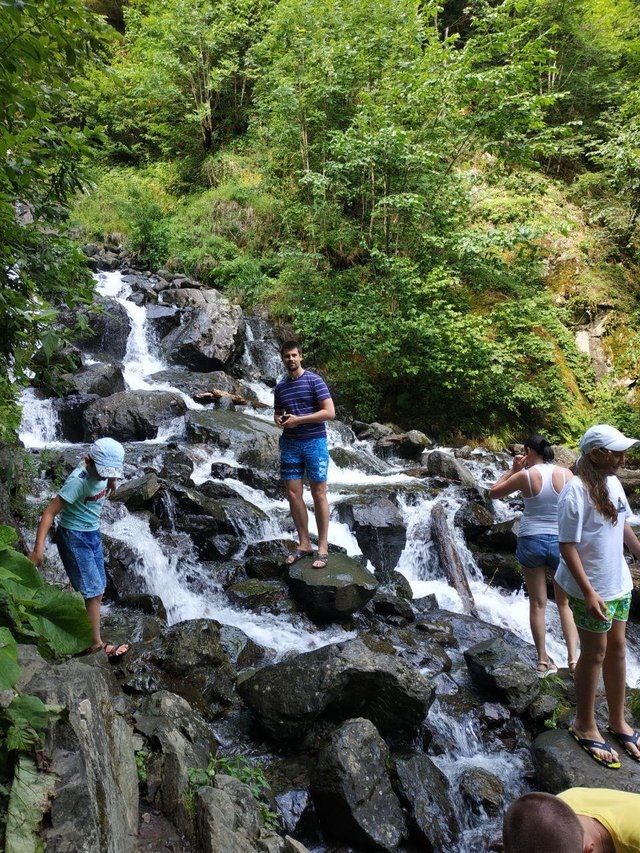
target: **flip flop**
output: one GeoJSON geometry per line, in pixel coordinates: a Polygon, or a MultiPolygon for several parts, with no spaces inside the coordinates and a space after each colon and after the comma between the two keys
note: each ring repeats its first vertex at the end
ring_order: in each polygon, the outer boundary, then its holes
{"type": "Polygon", "coordinates": [[[306,550],[298,548],[294,553],[289,555],[286,561],[286,565],[292,565],[301,559],[313,555],[313,550],[306,550]]]}
{"type": "Polygon", "coordinates": [[[640,755],[634,753],[629,749],[629,745],[633,745],[640,750],[640,732],[635,731],[630,735],[613,730],[610,726],[607,726],[607,730],[618,742],[625,750],[631,759],[637,762],[640,762],[640,755]]]}
{"type": "Polygon", "coordinates": [[[127,643],[115,643],[111,641],[105,641],[102,646],[109,661],[113,663],[124,657],[130,649],[130,645],[127,643]]]}
{"type": "Polygon", "coordinates": [[[317,569],[322,569],[326,567],[328,562],[329,557],[328,553],[322,554],[318,553],[313,563],[312,568],[317,569]],[[322,565],[316,565],[316,563],[320,563],[322,565]]]}
{"type": "Polygon", "coordinates": [[[610,769],[619,769],[621,765],[619,761],[615,760],[609,761],[600,756],[594,751],[595,749],[607,752],[613,752],[612,747],[607,743],[603,741],[597,741],[578,736],[571,726],[568,733],[575,739],[579,746],[587,752],[591,758],[601,765],[610,769]]]}

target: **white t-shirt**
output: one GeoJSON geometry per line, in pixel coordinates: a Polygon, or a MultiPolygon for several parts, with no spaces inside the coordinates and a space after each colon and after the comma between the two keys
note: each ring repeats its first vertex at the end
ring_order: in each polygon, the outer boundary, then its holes
{"type": "MultiPolygon", "coordinates": [[[[607,483],[610,497],[618,512],[618,523],[614,525],[596,510],[580,477],[576,476],[565,486],[558,499],[558,526],[560,543],[575,543],[585,572],[594,590],[606,601],[613,601],[625,595],[633,589],[631,574],[623,554],[624,521],[632,514],[629,504],[621,484],[616,476],[608,476],[607,483]]],[[[554,579],[570,596],[584,599],[583,593],[562,558],[554,579]]]]}

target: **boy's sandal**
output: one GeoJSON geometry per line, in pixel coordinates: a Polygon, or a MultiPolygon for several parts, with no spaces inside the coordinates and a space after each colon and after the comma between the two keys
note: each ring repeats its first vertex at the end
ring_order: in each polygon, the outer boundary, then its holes
{"type": "Polygon", "coordinates": [[[313,569],[322,569],[326,567],[328,562],[329,557],[328,553],[318,553],[312,565],[313,569]]]}
{"type": "Polygon", "coordinates": [[[79,652],[74,654],[73,657],[79,657],[88,656],[96,653],[100,651],[104,648],[105,644],[104,642],[96,647],[91,646],[79,652]]]}
{"type": "Polygon", "coordinates": [[[547,661],[538,660],[535,668],[537,674],[539,678],[544,678],[552,674],[557,673],[557,667],[554,662],[550,659],[546,660],[547,661]]]}
{"type": "Polygon", "coordinates": [[[576,741],[580,747],[586,751],[589,756],[599,764],[610,769],[619,769],[621,765],[617,759],[608,760],[596,753],[595,750],[612,753],[612,747],[607,743],[603,741],[598,741],[578,736],[572,727],[569,727],[569,733],[576,741]]]}
{"type": "Polygon", "coordinates": [[[612,729],[611,726],[607,726],[607,731],[612,735],[625,750],[628,755],[635,761],[640,762],[640,754],[634,752],[628,747],[635,746],[640,753],[640,732],[635,731],[630,735],[621,732],[617,732],[612,729]]]}
{"type": "Polygon", "coordinates": [[[295,552],[289,555],[286,560],[286,565],[290,566],[294,564],[305,557],[313,556],[313,550],[306,550],[298,548],[295,552]]]}
{"type": "Polygon", "coordinates": [[[109,661],[112,662],[116,662],[125,656],[130,649],[130,645],[126,643],[119,644],[109,641],[105,641],[102,646],[109,661]]]}

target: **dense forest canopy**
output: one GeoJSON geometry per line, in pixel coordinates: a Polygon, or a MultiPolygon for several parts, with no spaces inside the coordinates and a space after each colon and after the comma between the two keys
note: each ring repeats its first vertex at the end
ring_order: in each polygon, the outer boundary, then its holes
{"type": "Polygon", "coordinates": [[[309,357],[329,375],[338,397],[361,419],[389,419],[455,438],[510,437],[535,428],[567,441],[594,418],[608,418],[627,430],[640,430],[640,402],[636,386],[640,359],[638,257],[640,245],[640,38],[637,0],[480,0],[422,3],[406,0],[137,0],[88,3],[95,15],[76,0],[32,3],[4,0],[0,36],[3,120],[10,131],[3,143],[1,199],[5,285],[0,310],[10,326],[1,351],[3,376],[45,336],[41,313],[50,304],[87,295],[61,223],[71,195],[88,174],[94,185],[74,202],[70,227],[77,238],[122,241],[146,265],[184,270],[249,306],[260,302],[303,334],[309,357]],[[607,312],[602,347],[611,372],[598,380],[588,357],[576,347],[575,329],[599,317],[607,312]],[[17,200],[33,214],[33,224],[15,216],[17,200]]]}

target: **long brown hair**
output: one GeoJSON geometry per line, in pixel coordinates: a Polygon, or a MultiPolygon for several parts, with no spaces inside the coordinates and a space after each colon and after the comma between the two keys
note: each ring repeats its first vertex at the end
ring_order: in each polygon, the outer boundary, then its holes
{"type": "Polygon", "coordinates": [[[607,461],[607,451],[602,448],[596,448],[579,459],[576,468],[578,475],[587,488],[588,494],[596,508],[604,518],[610,521],[615,526],[618,521],[618,512],[610,497],[607,485],[608,468],[607,461]]]}

